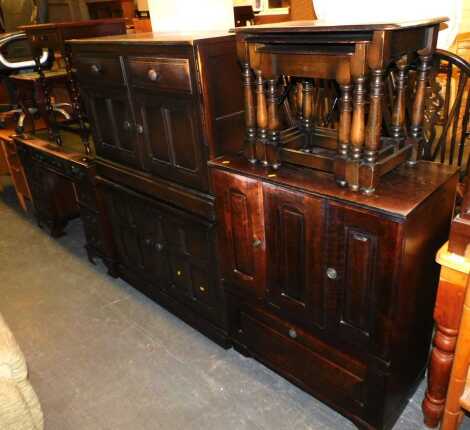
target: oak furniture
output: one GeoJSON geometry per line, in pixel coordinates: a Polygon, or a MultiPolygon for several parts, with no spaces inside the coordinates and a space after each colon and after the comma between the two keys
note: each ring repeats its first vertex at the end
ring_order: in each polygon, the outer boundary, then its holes
{"type": "Polygon", "coordinates": [[[28,207],[27,203],[32,201],[31,195],[22,164],[17,152],[15,141],[9,136],[14,132],[11,130],[0,130],[0,151],[3,154],[17,197],[21,207],[26,212],[28,211],[28,207]]]}
{"type": "Polygon", "coordinates": [[[427,20],[405,23],[347,25],[343,23],[316,21],[301,21],[278,24],[236,28],[238,55],[243,68],[245,95],[246,128],[245,151],[247,158],[254,163],[258,161],[276,170],[285,162],[334,173],[338,185],[372,195],[378,185],[380,178],[405,161],[414,163],[421,158],[423,145],[422,130],[428,74],[440,24],[447,18],[436,18],[427,20]],[[342,99],[337,133],[326,133],[312,125],[313,104],[312,93],[315,79],[334,79],[339,84],[342,99]],[[401,71],[393,107],[392,122],[393,136],[386,139],[382,130],[382,107],[384,103],[384,76],[391,66],[401,71]],[[410,60],[417,56],[419,60],[409,133],[405,135],[406,75],[410,60]],[[294,94],[294,103],[297,107],[295,118],[290,115],[284,121],[278,106],[279,97],[289,98],[289,91],[294,94]],[[366,99],[370,100],[366,124],[366,99]]]}
{"type": "Polygon", "coordinates": [[[119,18],[117,19],[110,19],[79,21],[63,22],[21,26],[20,29],[26,33],[32,48],[39,82],[44,96],[45,104],[44,120],[49,132],[49,140],[54,141],[60,146],[62,138],[58,132],[59,125],[56,121],[50,95],[50,90],[39,58],[44,50],[51,50],[61,55],[65,64],[65,70],[67,74],[69,91],[73,109],[73,118],[78,124],[81,137],[87,154],[90,154],[90,148],[88,144],[88,134],[84,116],[81,110],[80,97],[70,63],[70,54],[65,43],[67,39],[102,36],[113,34],[122,34],[126,32],[125,19],[119,18]]]}
{"type": "Polygon", "coordinates": [[[97,186],[106,206],[106,216],[111,227],[115,261],[110,270],[222,345],[228,345],[224,295],[220,286],[215,245],[215,199],[210,191],[207,160],[226,153],[236,153],[241,149],[243,124],[241,81],[236,57],[235,36],[226,34],[160,35],[149,33],[71,41],[72,62],[80,84],[80,91],[90,119],[96,150],[97,186]]]}
{"type": "Polygon", "coordinates": [[[434,310],[435,332],[432,351],[428,367],[428,383],[422,407],[424,416],[424,421],[427,426],[432,428],[437,427],[442,419],[451,376],[451,372],[456,354],[456,348],[470,271],[470,262],[466,257],[450,252],[448,241],[437,253],[436,260],[441,266],[440,277],[436,301],[434,310]]]}
{"type": "Polygon", "coordinates": [[[91,262],[96,256],[101,258],[107,263],[111,254],[107,247],[107,241],[108,227],[101,217],[101,203],[96,193],[95,176],[95,167],[93,157],[87,156],[78,136],[70,133],[62,133],[64,144],[60,147],[47,140],[47,131],[43,130],[34,135],[25,134],[12,136],[21,159],[31,193],[34,205],[34,213],[39,226],[43,227],[54,237],[59,237],[65,233],[65,228],[69,220],[80,216],[84,230],[86,241],[85,249],[91,262]]]}

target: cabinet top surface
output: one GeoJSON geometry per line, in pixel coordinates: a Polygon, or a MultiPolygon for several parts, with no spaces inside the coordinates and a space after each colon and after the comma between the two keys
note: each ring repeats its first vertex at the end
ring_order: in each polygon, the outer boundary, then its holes
{"type": "Polygon", "coordinates": [[[236,33],[258,34],[269,33],[306,33],[325,32],[376,31],[387,31],[411,29],[436,25],[448,21],[448,17],[437,17],[422,20],[395,22],[380,22],[344,21],[311,20],[307,21],[294,21],[286,22],[243,27],[239,27],[235,29],[236,33]]]}
{"type": "Polygon", "coordinates": [[[226,38],[234,37],[234,33],[222,32],[187,33],[140,33],[121,35],[117,35],[83,39],[71,40],[67,43],[76,44],[93,44],[97,43],[102,44],[121,44],[128,45],[126,44],[175,45],[191,45],[195,44],[199,41],[215,41],[226,38]]]}
{"type": "Polygon", "coordinates": [[[47,23],[43,24],[25,25],[18,27],[21,30],[32,32],[40,30],[45,30],[67,28],[94,27],[111,24],[125,24],[125,18],[107,18],[109,19],[85,20],[77,21],[55,22],[47,23]]]}
{"type": "Polygon", "coordinates": [[[339,187],[336,183],[333,175],[324,172],[284,165],[278,171],[268,170],[258,165],[252,165],[243,156],[231,157],[225,156],[209,162],[210,166],[215,166],[239,174],[257,178],[278,185],[297,189],[304,192],[330,198],[377,211],[400,218],[405,218],[435,191],[451,179],[457,183],[458,168],[426,161],[422,161],[413,167],[403,165],[383,177],[377,189],[373,195],[367,196],[361,193],[353,192],[348,189],[339,187]]]}

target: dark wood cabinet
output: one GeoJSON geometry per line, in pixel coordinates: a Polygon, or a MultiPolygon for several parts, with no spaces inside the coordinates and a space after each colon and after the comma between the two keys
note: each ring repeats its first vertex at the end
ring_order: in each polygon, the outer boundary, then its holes
{"type": "Polygon", "coordinates": [[[145,34],[74,41],[70,43],[74,67],[95,140],[97,156],[98,193],[104,202],[104,211],[111,229],[111,241],[114,251],[113,272],[224,346],[228,345],[225,298],[221,285],[216,244],[214,197],[210,192],[207,161],[224,152],[238,153],[241,149],[243,116],[241,82],[233,35],[163,36],[145,34]],[[231,77],[230,85],[223,84],[221,77],[231,77]]]}
{"type": "Polygon", "coordinates": [[[386,182],[378,197],[370,197],[338,189],[332,177],[323,173],[310,174],[293,168],[273,173],[261,167],[255,167],[242,157],[224,157],[210,162],[218,217],[218,248],[221,255],[221,273],[228,296],[229,327],[234,344],[241,351],[256,358],[349,417],[361,428],[390,428],[406,403],[407,398],[424,372],[432,327],[432,301],[437,281],[434,254],[445,240],[452,211],[457,177],[454,170],[424,162],[414,168],[404,167],[386,182]],[[418,227],[427,213],[433,213],[433,220],[423,228],[418,227]]]}

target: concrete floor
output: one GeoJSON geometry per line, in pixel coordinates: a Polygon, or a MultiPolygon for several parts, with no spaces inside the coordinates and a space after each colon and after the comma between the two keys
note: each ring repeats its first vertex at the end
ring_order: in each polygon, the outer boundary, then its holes
{"type": "MultiPolygon", "coordinates": [[[[43,406],[47,430],[278,430],[326,430],[355,428],[349,421],[253,360],[245,358],[232,350],[222,349],[123,282],[109,278],[102,265],[93,266],[87,261],[83,248],[84,240],[79,220],[68,225],[66,236],[58,240],[52,239],[36,226],[33,219],[20,211],[10,187],[0,195],[0,310],[9,324],[26,356],[30,371],[30,377],[43,406]]],[[[424,388],[422,383],[393,430],[415,430],[423,428],[420,406],[424,388]]],[[[461,428],[470,429],[470,424],[467,420],[461,428]]]]}

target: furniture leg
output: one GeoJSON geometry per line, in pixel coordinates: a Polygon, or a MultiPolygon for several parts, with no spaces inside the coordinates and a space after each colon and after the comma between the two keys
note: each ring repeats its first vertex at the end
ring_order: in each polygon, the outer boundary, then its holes
{"type": "Polygon", "coordinates": [[[458,331],[463,303],[467,278],[466,274],[443,265],[441,271],[434,314],[436,328],[428,371],[428,385],[422,407],[424,418],[424,423],[429,427],[436,427],[442,417],[452,365],[454,357],[458,331]]]}
{"type": "Polygon", "coordinates": [[[470,343],[470,291],[467,281],[465,297],[460,325],[458,330],[459,332],[456,348],[456,358],[453,364],[444,412],[440,429],[443,430],[452,430],[457,429],[463,417],[463,412],[461,406],[461,398],[464,392],[466,386],[470,355],[470,349],[468,346],[470,343]]]}

